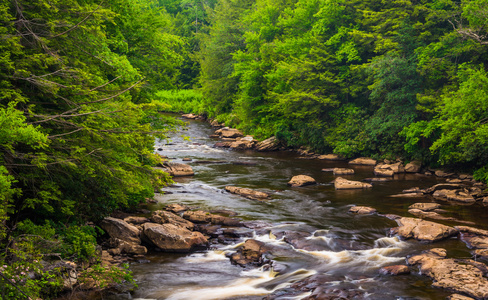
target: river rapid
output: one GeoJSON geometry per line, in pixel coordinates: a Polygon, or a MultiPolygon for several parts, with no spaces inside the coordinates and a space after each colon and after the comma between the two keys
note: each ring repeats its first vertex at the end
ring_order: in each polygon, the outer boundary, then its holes
{"type": "MultiPolygon", "coordinates": [[[[396,214],[409,217],[407,206],[417,202],[434,202],[429,198],[394,198],[390,196],[412,187],[425,188],[445,180],[430,176],[406,174],[395,176],[392,181],[373,183],[373,188],[366,190],[335,190],[332,182],[335,178],[331,172],[321,172],[323,168],[348,167],[355,169],[355,175],[342,176],[348,179],[357,180],[374,177],[372,166],[350,166],[345,162],[301,159],[297,153],[285,151],[265,153],[212,148],[217,140],[208,137],[214,132],[206,122],[190,120],[186,129],[155,145],[158,153],[168,157],[173,161],[191,165],[195,173],[193,177],[175,177],[176,184],[165,188],[163,193],[156,196],[158,203],[151,206],[151,210],[162,209],[166,204],[179,203],[203,210],[231,210],[242,220],[259,221],[258,229],[244,229],[249,237],[276,246],[272,259],[272,267],[245,268],[232,264],[227,256],[246,239],[212,244],[208,250],[186,254],[171,254],[152,251],[142,260],[130,264],[138,287],[131,295],[120,295],[119,299],[166,299],[177,300],[244,299],[301,299],[311,295],[306,290],[287,293],[293,284],[313,275],[321,274],[328,279],[321,284],[321,288],[359,292],[362,299],[444,299],[450,292],[431,287],[431,280],[415,272],[402,276],[380,275],[379,269],[384,266],[404,264],[406,257],[434,247],[447,248],[449,257],[469,258],[471,254],[465,244],[456,239],[449,239],[433,244],[420,243],[414,240],[403,241],[394,236],[389,236],[389,229],[396,226],[396,222],[379,215],[355,215],[347,212],[352,205],[364,205],[376,208],[380,214],[396,214]],[[228,193],[223,188],[228,185],[250,188],[271,193],[271,200],[255,201],[228,193]],[[284,240],[281,233],[286,232],[299,232],[311,247],[305,250],[295,248],[284,240]],[[291,188],[286,185],[293,175],[307,174],[316,179],[319,185],[291,188]],[[184,162],[182,158],[192,158],[191,162],[184,162]],[[200,161],[216,161],[213,163],[197,163],[200,161]]],[[[442,202],[446,215],[476,223],[476,227],[486,229],[487,211],[477,206],[451,206],[442,202]]]]}

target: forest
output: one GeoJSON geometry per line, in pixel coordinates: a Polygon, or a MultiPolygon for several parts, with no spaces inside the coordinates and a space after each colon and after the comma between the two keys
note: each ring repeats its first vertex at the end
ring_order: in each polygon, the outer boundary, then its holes
{"type": "Polygon", "coordinates": [[[97,276],[100,285],[116,280],[131,279],[127,270],[102,268],[98,261],[97,238],[103,233],[93,224],[117,209],[130,209],[152,197],[156,189],[172,182],[168,174],[153,169],[160,161],[153,148],[154,141],[180,126],[178,121],[159,112],[199,113],[262,139],[275,136],[290,148],[308,147],[319,153],[336,153],[348,158],[366,156],[382,159],[421,160],[426,165],[473,172],[476,179],[488,182],[488,0],[359,1],[355,0],[96,0],[4,0],[0,5],[0,299],[52,298],[62,291],[61,269],[46,270],[40,262],[48,255],[91,265],[84,274],[87,278],[97,276]]]}

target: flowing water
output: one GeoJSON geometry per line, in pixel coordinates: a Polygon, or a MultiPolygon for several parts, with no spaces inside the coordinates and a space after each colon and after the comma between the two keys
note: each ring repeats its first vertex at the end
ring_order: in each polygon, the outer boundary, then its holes
{"type": "MultiPolygon", "coordinates": [[[[287,290],[294,283],[315,274],[322,274],[330,278],[321,287],[360,291],[368,299],[443,299],[451,293],[431,287],[431,281],[420,274],[401,276],[380,275],[378,269],[384,266],[405,263],[405,257],[433,247],[447,248],[449,257],[472,257],[464,244],[456,239],[450,239],[434,244],[423,244],[413,240],[403,241],[388,235],[389,229],[396,226],[396,222],[378,215],[354,215],[347,212],[352,205],[363,205],[375,207],[380,213],[408,216],[407,207],[416,202],[429,202],[434,200],[427,198],[394,198],[390,196],[412,187],[426,188],[444,180],[433,177],[416,175],[397,175],[392,181],[375,183],[371,190],[335,190],[331,182],[334,178],[331,172],[322,172],[322,168],[351,167],[345,162],[336,162],[302,159],[295,153],[286,151],[263,153],[212,148],[216,140],[208,137],[214,132],[206,122],[190,121],[188,127],[168,140],[158,142],[155,147],[161,155],[166,155],[175,162],[182,162],[182,158],[192,158],[191,164],[196,176],[175,178],[176,184],[163,190],[168,193],[157,196],[158,203],[150,209],[162,209],[166,204],[179,203],[204,210],[230,210],[236,212],[241,219],[260,221],[262,229],[248,232],[252,238],[274,245],[273,258],[273,268],[244,268],[232,264],[226,255],[233,252],[243,240],[228,244],[215,244],[207,251],[187,254],[149,253],[143,261],[131,263],[131,268],[139,287],[130,295],[129,299],[170,299],[174,300],[235,299],[261,299],[274,292],[287,290]],[[226,185],[246,187],[272,193],[271,201],[254,201],[223,191],[226,185]],[[283,231],[292,231],[301,233],[310,250],[297,249],[283,240],[283,231]],[[318,185],[296,188],[287,187],[287,183],[292,176],[300,174],[310,175],[318,181],[318,185]],[[215,162],[197,163],[202,160],[215,162]]],[[[480,210],[478,206],[452,206],[442,203],[447,215],[460,219],[473,221],[482,229],[487,217],[486,209],[480,210]]],[[[342,176],[356,181],[374,177],[372,167],[352,166],[356,170],[354,175],[342,176]]],[[[311,294],[306,292],[297,292],[290,296],[280,296],[275,299],[301,299],[311,294]]]]}

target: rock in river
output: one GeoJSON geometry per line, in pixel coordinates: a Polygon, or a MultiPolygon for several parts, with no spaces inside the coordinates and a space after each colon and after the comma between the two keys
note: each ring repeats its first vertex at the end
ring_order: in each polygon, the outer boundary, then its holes
{"type": "Polygon", "coordinates": [[[197,246],[205,246],[208,242],[201,232],[193,232],[184,228],[171,224],[166,224],[144,223],[144,233],[145,237],[161,250],[172,252],[187,252],[197,246]]]}
{"type": "Polygon", "coordinates": [[[163,168],[172,176],[190,176],[194,175],[194,173],[190,165],[185,164],[170,162],[166,162],[163,164],[163,168]]]}
{"type": "Polygon", "coordinates": [[[373,208],[364,206],[354,206],[349,209],[349,212],[359,214],[373,214],[377,212],[377,210],[373,208]]]}
{"type": "Polygon", "coordinates": [[[151,218],[152,222],[160,224],[164,224],[169,223],[174,225],[177,226],[185,228],[189,230],[193,230],[194,226],[195,225],[191,222],[173,213],[169,212],[170,211],[157,210],[152,213],[151,218]]]}
{"type": "Polygon", "coordinates": [[[298,176],[294,176],[287,184],[293,187],[299,187],[309,185],[313,185],[317,183],[314,178],[311,177],[306,175],[296,175],[298,176]]]}
{"type": "Polygon", "coordinates": [[[239,130],[231,128],[225,127],[216,131],[215,133],[219,135],[223,138],[234,138],[241,137],[244,135],[239,130]]]}
{"type": "Polygon", "coordinates": [[[357,158],[353,160],[350,161],[349,164],[358,165],[368,165],[372,166],[376,165],[377,161],[373,159],[369,158],[361,157],[362,158],[357,158]]]}
{"type": "Polygon", "coordinates": [[[451,290],[479,299],[488,299],[488,280],[484,275],[484,270],[486,265],[467,259],[450,259],[446,257],[444,249],[435,248],[425,252],[422,254],[414,256],[408,259],[408,263],[412,265],[419,265],[421,273],[430,277],[434,281],[432,286],[451,290]]]}
{"type": "Polygon", "coordinates": [[[341,177],[339,177],[335,179],[334,183],[335,189],[339,190],[342,189],[360,189],[371,188],[372,186],[371,184],[355,181],[347,180],[341,177]]]}
{"type": "Polygon", "coordinates": [[[240,195],[247,198],[254,200],[264,200],[269,198],[269,194],[263,192],[257,191],[247,188],[243,188],[232,186],[227,186],[226,185],[225,190],[231,193],[240,195]]]}
{"type": "Polygon", "coordinates": [[[353,175],[355,173],[354,170],[355,169],[343,168],[335,168],[331,171],[333,171],[333,175],[353,175]]]}
{"type": "Polygon", "coordinates": [[[252,239],[248,239],[238,250],[237,252],[232,254],[230,258],[232,262],[244,267],[244,266],[249,265],[261,265],[265,262],[263,256],[268,250],[266,246],[263,242],[252,239]]]}
{"type": "Polygon", "coordinates": [[[414,238],[421,241],[433,242],[441,240],[452,236],[458,233],[458,230],[452,227],[451,227],[437,223],[414,218],[403,217],[395,220],[398,223],[399,227],[393,229],[393,233],[396,233],[405,239],[414,238]]]}
{"type": "Polygon", "coordinates": [[[279,149],[279,143],[276,137],[273,136],[257,144],[255,149],[258,151],[263,151],[261,152],[268,151],[275,151],[279,149]]]}
{"type": "Polygon", "coordinates": [[[141,242],[139,235],[140,235],[140,230],[136,227],[128,223],[123,220],[111,217],[107,217],[101,221],[100,226],[104,230],[105,230],[110,237],[115,238],[132,243],[140,244],[141,242]]]}
{"type": "Polygon", "coordinates": [[[222,216],[203,211],[187,211],[183,214],[183,218],[195,223],[209,223],[217,225],[236,226],[241,226],[240,221],[237,219],[222,216]]]}

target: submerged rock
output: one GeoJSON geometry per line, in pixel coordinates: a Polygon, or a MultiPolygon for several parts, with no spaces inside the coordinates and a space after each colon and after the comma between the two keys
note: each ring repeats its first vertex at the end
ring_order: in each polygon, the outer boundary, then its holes
{"type": "Polygon", "coordinates": [[[305,175],[296,175],[298,176],[294,176],[287,184],[293,187],[299,187],[309,185],[313,185],[317,183],[312,177],[305,175]]]}
{"type": "Polygon", "coordinates": [[[193,232],[185,228],[170,224],[144,223],[144,235],[149,241],[162,250],[172,252],[187,252],[198,246],[205,246],[208,242],[201,232],[193,232]]]}
{"type": "Polygon", "coordinates": [[[452,227],[433,222],[415,218],[403,217],[395,220],[398,223],[399,227],[393,229],[392,232],[397,234],[406,239],[413,238],[419,240],[419,241],[434,242],[450,237],[457,234],[458,230],[452,227]]]}
{"type": "Polygon", "coordinates": [[[240,195],[247,198],[254,200],[263,200],[268,199],[270,195],[266,193],[258,191],[253,190],[248,188],[243,188],[232,186],[227,186],[226,185],[225,190],[231,193],[240,195]]]}
{"type": "Polygon", "coordinates": [[[357,181],[353,181],[345,179],[341,177],[339,177],[335,179],[334,184],[336,190],[345,189],[361,189],[372,188],[372,185],[370,184],[357,181]]]}
{"type": "Polygon", "coordinates": [[[485,264],[480,264],[472,260],[468,260],[464,259],[460,260],[446,258],[445,249],[433,249],[412,257],[407,260],[410,265],[419,265],[421,273],[433,279],[432,286],[452,290],[479,299],[486,299],[488,296],[488,280],[484,275],[484,268],[486,268],[485,264]]]}

